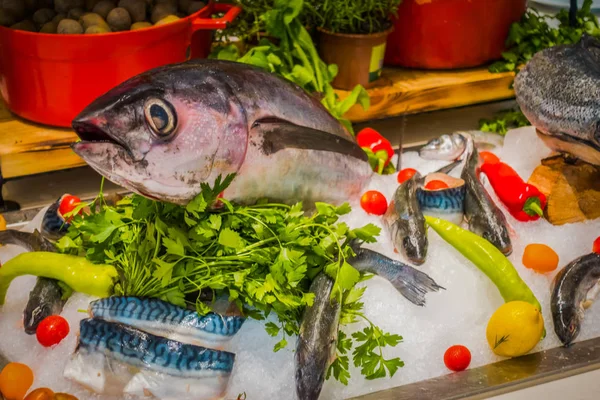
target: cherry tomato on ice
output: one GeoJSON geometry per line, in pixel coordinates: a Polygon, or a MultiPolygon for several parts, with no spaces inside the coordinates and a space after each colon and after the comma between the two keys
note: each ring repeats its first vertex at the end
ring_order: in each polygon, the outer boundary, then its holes
{"type": "Polygon", "coordinates": [[[594,240],[593,245],[593,252],[596,253],[600,254],[600,236],[594,240]]]}
{"type": "Polygon", "coordinates": [[[432,190],[436,190],[445,189],[449,187],[446,183],[440,180],[431,180],[433,181],[429,181],[425,186],[425,189],[432,190]]]}
{"type": "Polygon", "coordinates": [[[499,158],[494,154],[490,152],[484,151],[483,151],[479,153],[480,158],[482,159],[483,163],[490,164],[496,164],[500,162],[499,158]]]}
{"type": "Polygon", "coordinates": [[[377,215],[383,215],[386,211],[388,206],[387,201],[384,195],[377,191],[372,190],[364,193],[360,201],[361,206],[367,213],[377,215]]]}
{"type": "Polygon", "coordinates": [[[471,354],[469,350],[465,346],[459,345],[454,345],[447,349],[444,355],[444,362],[447,368],[453,371],[460,371],[465,370],[469,366],[471,359],[471,354]]]}
{"type": "Polygon", "coordinates": [[[24,400],[54,400],[54,393],[51,389],[47,388],[37,388],[29,393],[25,398],[24,400]]]}
{"type": "Polygon", "coordinates": [[[398,173],[397,179],[400,184],[408,180],[416,174],[418,172],[414,169],[410,168],[405,168],[398,173]]]}
{"type": "Polygon", "coordinates": [[[58,315],[54,315],[46,318],[37,326],[36,335],[39,343],[46,347],[50,347],[59,343],[69,334],[70,330],[68,322],[62,317],[58,315]]]}
{"type": "Polygon", "coordinates": [[[23,400],[27,392],[33,383],[34,379],[33,371],[26,364],[12,362],[6,365],[0,373],[0,391],[6,400],[23,400]]]}

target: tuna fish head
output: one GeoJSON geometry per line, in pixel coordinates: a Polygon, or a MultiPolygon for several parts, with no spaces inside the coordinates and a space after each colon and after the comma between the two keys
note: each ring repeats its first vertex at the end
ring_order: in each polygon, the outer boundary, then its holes
{"type": "Polygon", "coordinates": [[[538,134],[548,147],[556,151],[570,154],[592,164],[600,165],[600,41],[584,35],[578,44],[555,46],[536,53],[515,78],[514,86],[517,101],[528,120],[537,128],[538,134]]]}
{"type": "Polygon", "coordinates": [[[194,64],[183,63],[155,69],[132,78],[111,90],[86,107],[74,120],[72,124],[81,141],[73,144],[73,150],[93,168],[113,182],[147,197],[184,205],[199,192],[201,183],[206,182],[212,185],[217,176],[237,172],[243,161],[247,146],[248,126],[245,113],[229,86],[206,69],[199,68],[194,64]]]}

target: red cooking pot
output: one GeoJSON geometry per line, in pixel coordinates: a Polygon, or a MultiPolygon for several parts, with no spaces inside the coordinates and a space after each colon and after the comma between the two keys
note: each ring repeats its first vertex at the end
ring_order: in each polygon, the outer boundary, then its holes
{"type": "Polygon", "coordinates": [[[410,68],[447,69],[472,67],[484,64],[491,60],[499,59],[505,48],[505,43],[511,24],[519,20],[526,10],[526,0],[404,0],[399,7],[394,31],[388,38],[384,62],[388,65],[397,65],[410,68]]]}
{"type": "Polygon", "coordinates": [[[35,33],[0,27],[0,91],[9,109],[20,117],[44,124],[70,128],[72,119],[92,101],[120,83],[149,69],[168,64],[182,62],[189,58],[206,58],[210,51],[213,30],[225,28],[241,11],[240,7],[212,2],[198,12],[172,23],[140,30],[90,35],[67,35],[35,33]],[[222,18],[210,18],[215,12],[227,12],[222,18]]]}

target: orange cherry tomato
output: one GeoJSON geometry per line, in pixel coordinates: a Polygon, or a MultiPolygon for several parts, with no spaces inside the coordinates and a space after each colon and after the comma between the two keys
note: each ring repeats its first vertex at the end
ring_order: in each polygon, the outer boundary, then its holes
{"type": "Polygon", "coordinates": [[[31,392],[26,396],[24,400],[54,400],[54,393],[51,389],[47,388],[37,388],[31,392]]]}
{"type": "Polygon", "coordinates": [[[398,173],[397,178],[398,183],[402,183],[408,180],[416,174],[418,172],[414,169],[410,168],[405,168],[398,173]]]}
{"type": "Polygon", "coordinates": [[[6,365],[0,374],[0,391],[7,400],[23,400],[28,391],[32,385],[34,380],[34,375],[32,370],[25,364],[12,362],[6,365]]]}
{"type": "Polygon", "coordinates": [[[593,243],[593,249],[592,251],[596,253],[600,254],[600,235],[598,238],[597,237],[593,243]]]}
{"type": "Polygon", "coordinates": [[[360,202],[361,206],[368,214],[381,215],[385,214],[388,206],[387,201],[384,195],[377,191],[372,190],[367,192],[362,195],[360,202]]]}
{"type": "Polygon", "coordinates": [[[54,396],[53,400],[78,400],[78,398],[72,395],[65,393],[56,393],[54,396]]]}
{"type": "Polygon", "coordinates": [[[486,151],[483,151],[479,153],[480,158],[483,160],[483,163],[490,164],[496,164],[500,162],[500,159],[494,154],[490,152],[486,151]]]}
{"type": "Polygon", "coordinates": [[[540,273],[544,273],[553,271],[558,267],[559,257],[553,249],[544,244],[530,244],[526,246],[523,254],[522,261],[524,266],[540,273]]]}
{"type": "Polygon", "coordinates": [[[439,190],[449,188],[448,184],[440,180],[433,180],[431,181],[430,181],[425,185],[425,189],[430,190],[439,190]]]}
{"type": "Polygon", "coordinates": [[[444,355],[444,362],[447,368],[453,371],[460,371],[465,370],[469,366],[471,359],[471,354],[469,350],[465,346],[459,345],[454,345],[447,349],[444,355]]]}

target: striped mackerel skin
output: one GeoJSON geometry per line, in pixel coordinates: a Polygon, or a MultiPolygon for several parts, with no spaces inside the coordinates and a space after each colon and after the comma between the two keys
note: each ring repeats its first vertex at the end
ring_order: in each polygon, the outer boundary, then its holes
{"type": "Polygon", "coordinates": [[[213,312],[201,317],[197,312],[188,310],[154,298],[142,299],[135,297],[110,297],[90,302],[90,314],[93,318],[102,319],[106,321],[122,323],[155,335],[166,337],[186,343],[207,346],[219,345],[231,339],[239,331],[245,319],[237,316],[223,316],[213,312]]]}
{"type": "Polygon", "coordinates": [[[233,353],[208,349],[155,336],[121,324],[92,319],[83,319],[80,323],[80,333],[79,344],[75,352],[100,353],[119,361],[140,368],[149,368],[155,371],[178,377],[193,378],[202,378],[209,372],[226,375],[230,374],[233,368],[235,357],[233,353]]]}

